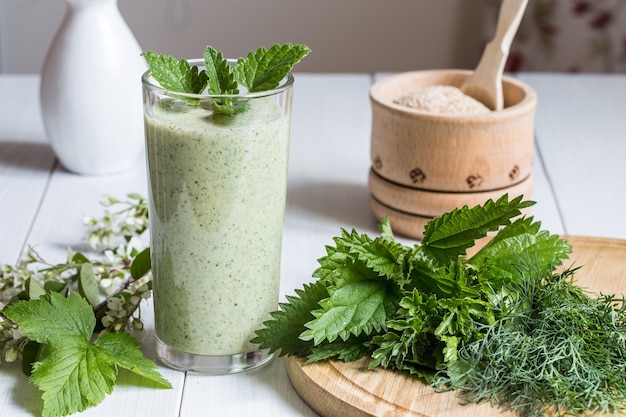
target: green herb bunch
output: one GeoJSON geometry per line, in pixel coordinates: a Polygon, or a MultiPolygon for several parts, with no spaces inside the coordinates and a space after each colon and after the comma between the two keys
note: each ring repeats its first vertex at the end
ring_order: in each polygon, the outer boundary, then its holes
{"type": "Polygon", "coordinates": [[[575,269],[555,270],[571,252],[571,246],[564,240],[543,230],[533,218],[520,216],[522,210],[534,204],[519,197],[510,201],[506,196],[473,208],[465,207],[444,214],[426,225],[422,242],[411,247],[396,241],[387,219],[381,222],[381,235],[375,238],[344,229],[319,261],[320,267],[312,274],[317,279],[286,299],[252,341],[280,354],[306,357],[306,364],[330,358],[351,361],[369,355],[371,368],[380,367],[407,372],[421,378],[438,390],[459,389],[465,401],[488,402],[503,408],[517,410],[521,416],[580,415],[588,410],[616,414],[626,403],[626,300],[608,296],[593,298],[572,282],[575,269]],[[468,253],[479,241],[482,246],[468,253]]]}
{"type": "MultiPolygon", "coordinates": [[[[212,99],[212,103],[214,113],[225,115],[232,115],[246,110],[245,103],[237,103],[234,97],[242,92],[240,88],[245,88],[248,93],[253,93],[266,91],[276,88],[284,77],[290,72],[294,65],[311,52],[310,48],[304,45],[287,44],[275,45],[267,49],[263,47],[251,52],[244,58],[239,58],[235,65],[230,65],[224,55],[211,46],[206,46],[203,54],[205,69],[199,70],[197,66],[191,66],[187,60],[179,60],[172,56],[160,54],[150,51],[142,53],[149,66],[153,77],[164,88],[174,92],[193,94],[201,94],[206,90],[209,95],[225,96],[212,99]]],[[[188,101],[195,102],[189,98],[180,97],[188,101]]]]}
{"type": "Polygon", "coordinates": [[[626,300],[607,295],[592,297],[573,283],[574,270],[568,269],[562,273],[550,275],[539,281],[531,274],[523,285],[519,287],[520,295],[515,302],[516,314],[505,314],[486,330],[485,336],[459,348],[459,359],[449,366],[437,381],[436,386],[461,389],[464,397],[473,402],[490,402],[501,407],[516,410],[521,416],[566,415],[583,415],[589,411],[617,415],[626,403],[626,300]]]}
{"type": "Polygon", "coordinates": [[[483,338],[489,326],[506,313],[495,308],[503,303],[515,305],[516,294],[507,283],[517,280],[520,271],[530,260],[541,273],[551,271],[571,252],[571,247],[563,240],[540,229],[540,225],[531,218],[520,217],[521,210],[533,204],[518,197],[510,201],[506,195],[496,201],[488,201],[484,206],[456,209],[428,223],[421,244],[410,247],[395,241],[387,220],[381,223],[382,236],[373,239],[363,234],[342,230],[341,236],[334,238],[335,246],[326,247],[327,255],[319,260],[320,267],[313,273],[317,280],[289,298],[257,334],[253,342],[274,351],[280,349],[282,354],[306,356],[309,363],[333,357],[348,361],[370,354],[372,358],[370,365],[407,371],[433,382],[437,372],[457,360],[459,346],[483,338]],[[477,240],[498,229],[498,234],[468,260],[465,253],[477,240]]]}
{"type": "Polygon", "coordinates": [[[0,264],[0,358],[9,363],[21,359],[23,371],[42,392],[44,416],[60,416],[80,411],[99,402],[112,391],[119,366],[156,382],[161,387],[171,386],[156,370],[155,364],[142,356],[137,339],[123,331],[141,331],[143,327],[140,311],[141,301],[151,295],[149,250],[144,248],[139,237],[147,228],[147,203],[141,196],[131,193],[126,201],[107,196],[100,200],[106,211],[102,218],[85,217],[84,222],[88,227],[87,237],[96,254],[78,252],[68,248],[67,262],[51,265],[30,247],[16,266],[0,264]],[[79,383],[88,380],[90,384],[79,383]]]}

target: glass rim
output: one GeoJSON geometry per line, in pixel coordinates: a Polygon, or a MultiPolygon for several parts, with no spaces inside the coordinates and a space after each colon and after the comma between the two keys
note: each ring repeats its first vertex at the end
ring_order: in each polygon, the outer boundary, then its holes
{"type": "MultiPolygon", "coordinates": [[[[143,74],[141,78],[143,86],[158,93],[169,96],[199,100],[214,99],[246,99],[263,97],[276,95],[291,88],[294,82],[293,74],[290,72],[281,80],[278,86],[272,89],[258,92],[247,92],[235,94],[227,94],[185,93],[166,89],[157,82],[152,75],[152,71],[148,69],[143,74]]],[[[191,66],[204,67],[204,58],[188,59],[187,60],[191,66]]],[[[227,59],[229,64],[233,64],[238,61],[235,59],[227,59]]]]}

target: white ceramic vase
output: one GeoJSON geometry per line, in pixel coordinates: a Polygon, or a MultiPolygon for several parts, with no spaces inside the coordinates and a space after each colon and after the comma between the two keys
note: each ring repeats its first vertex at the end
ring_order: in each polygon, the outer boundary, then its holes
{"type": "Polygon", "coordinates": [[[49,141],[56,155],[65,168],[78,174],[97,175],[112,174],[128,170],[140,163],[143,150],[143,121],[141,87],[141,75],[147,68],[138,43],[118,10],[117,0],[67,0],[68,8],[63,21],[50,47],[43,67],[40,91],[42,117],[49,141]]]}

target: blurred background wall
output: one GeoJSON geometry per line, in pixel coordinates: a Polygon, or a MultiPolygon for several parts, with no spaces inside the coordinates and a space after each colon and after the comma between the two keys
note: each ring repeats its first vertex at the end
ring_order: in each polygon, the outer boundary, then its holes
{"type": "MultiPolygon", "coordinates": [[[[361,72],[398,71],[437,68],[474,68],[483,48],[482,23],[483,17],[482,0],[184,0],[119,0],[118,4],[123,16],[144,50],[154,50],[184,58],[199,57],[208,43],[232,57],[238,57],[259,46],[270,46],[275,43],[306,43],[314,52],[297,67],[300,72],[361,72]]],[[[0,0],[0,73],[36,73],[40,71],[47,50],[65,12],[66,0],[0,0]]]]}
{"type": "MultiPolygon", "coordinates": [[[[486,40],[493,36],[500,0],[118,0],[120,10],[143,49],[171,54],[181,58],[199,57],[205,45],[210,44],[231,57],[238,57],[262,45],[268,47],[275,43],[306,43],[314,52],[297,67],[300,72],[376,72],[444,68],[475,68],[486,40]]],[[[507,71],[609,72],[626,72],[626,0],[530,0],[512,48],[507,71]]],[[[0,0],[0,73],[36,73],[40,71],[47,50],[65,12],[66,0],[0,0]]]]}

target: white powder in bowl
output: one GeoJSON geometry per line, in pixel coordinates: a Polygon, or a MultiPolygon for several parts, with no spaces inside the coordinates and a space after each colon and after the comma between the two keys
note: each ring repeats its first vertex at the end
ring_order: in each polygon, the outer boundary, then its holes
{"type": "Polygon", "coordinates": [[[459,88],[452,86],[435,85],[420,89],[398,98],[393,101],[395,103],[416,109],[435,113],[454,114],[476,114],[490,112],[491,110],[483,104],[475,99],[463,93],[459,88]]]}

